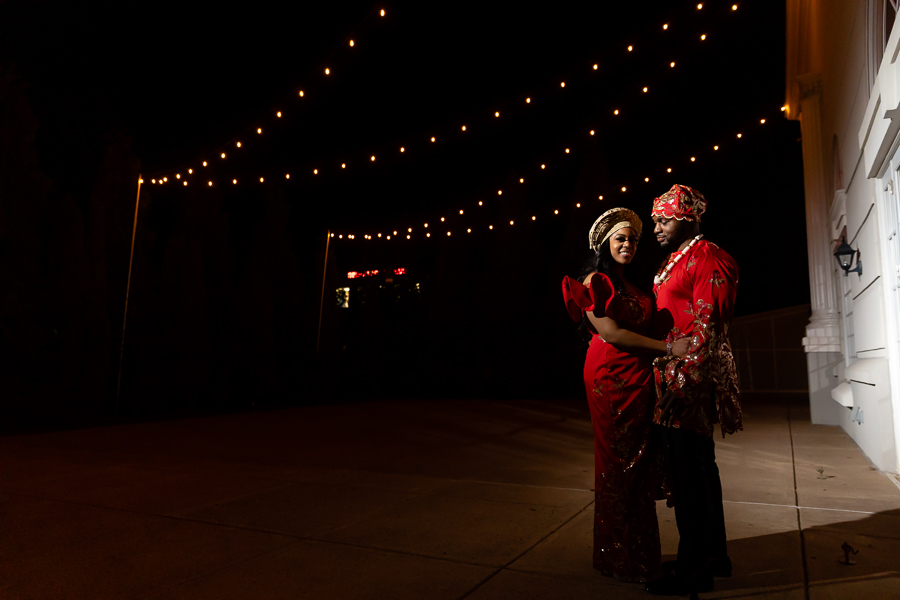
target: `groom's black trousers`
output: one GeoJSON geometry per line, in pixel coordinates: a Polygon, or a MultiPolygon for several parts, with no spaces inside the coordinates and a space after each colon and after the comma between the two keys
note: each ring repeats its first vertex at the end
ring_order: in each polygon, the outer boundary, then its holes
{"type": "Polygon", "coordinates": [[[712,438],[678,428],[660,427],[675,506],[676,522],[680,538],[678,550],[678,570],[686,577],[708,576],[707,560],[713,558],[723,558],[727,556],[726,539],[721,482],[715,458],[715,444],[712,438]]]}

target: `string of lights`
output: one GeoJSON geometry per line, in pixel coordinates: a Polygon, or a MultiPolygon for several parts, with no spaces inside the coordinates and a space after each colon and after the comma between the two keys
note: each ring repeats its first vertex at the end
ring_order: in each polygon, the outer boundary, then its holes
{"type": "MultiPolygon", "coordinates": [[[[234,186],[246,182],[263,184],[268,180],[279,179],[296,181],[298,176],[319,177],[331,172],[341,173],[359,164],[380,165],[379,156],[404,154],[424,146],[433,145],[452,131],[470,136],[472,131],[471,124],[460,124],[457,119],[451,129],[446,126],[432,129],[432,133],[425,133],[415,136],[420,141],[411,143],[395,143],[364,154],[345,154],[343,158],[303,163],[278,172],[260,172],[252,176],[234,173],[230,176],[208,174],[207,168],[227,166],[227,162],[235,152],[244,152],[248,146],[248,140],[264,137],[264,128],[260,126],[247,130],[216,150],[213,157],[209,157],[171,173],[161,173],[148,176],[151,184],[160,185],[175,183],[185,187],[189,185],[202,185],[208,187],[225,184],[234,186]]],[[[506,103],[507,107],[515,104],[531,106],[539,105],[536,96],[524,92],[506,103]]],[[[596,75],[604,72],[599,62],[589,62],[586,67],[583,63],[579,68],[578,75],[596,75]]],[[[571,90],[575,73],[571,71],[559,79],[553,86],[560,90],[571,90]]],[[[705,31],[691,34],[686,39],[695,42],[705,42],[710,34],[705,31]]],[[[628,112],[620,107],[610,107],[607,118],[620,118],[628,112]]],[[[658,32],[670,32],[675,29],[674,24],[667,22],[651,26],[658,32]]],[[[675,68],[681,62],[668,59],[659,67],[661,71],[675,68]]],[[[650,93],[650,86],[645,83],[634,88],[637,95],[650,93]]],[[[493,120],[499,120],[506,111],[492,110],[484,113],[493,115],[493,120]]],[[[734,13],[738,10],[738,4],[723,7],[723,11],[734,13]]],[[[702,2],[691,6],[691,11],[707,10],[702,2]]],[[[634,44],[626,46],[623,52],[627,55],[636,51],[634,44]]],[[[284,114],[282,110],[273,110],[276,123],[284,114]]],[[[350,47],[354,47],[357,41],[351,37],[345,41],[350,47]]],[[[326,78],[331,74],[331,65],[323,68],[326,78]]],[[[307,92],[299,89],[296,97],[303,98],[307,92]]],[[[384,8],[378,10],[378,15],[383,18],[386,13],[384,8]]],[[[594,135],[596,129],[590,129],[590,135],[594,135]]]]}
{"type": "MultiPolygon", "coordinates": [[[[336,240],[351,241],[358,239],[368,241],[387,241],[439,238],[490,232],[524,223],[534,223],[545,218],[556,218],[565,215],[567,210],[572,211],[587,207],[586,201],[576,201],[568,204],[544,208],[541,215],[536,211],[528,213],[521,210],[514,210],[487,223],[475,224],[472,217],[485,207],[485,200],[479,200],[450,212],[451,216],[443,215],[423,221],[419,224],[408,224],[391,227],[372,233],[360,233],[341,231],[334,231],[329,235],[336,240]]],[[[601,202],[614,197],[622,198],[624,194],[651,182],[651,175],[660,174],[672,175],[682,171],[682,166],[688,169],[705,158],[735,147],[750,134],[767,123],[775,115],[771,113],[746,124],[743,129],[720,137],[732,139],[733,144],[723,141],[696,153],[675,158],[667,164],[646,171],[646,175],[628,181],[612,193],[598,195],[596,200],[601,202]]],[[[503,190],[498,188],[496,194],[502,197],[503,190]]],[[[783,105],[779,111],[787,110],[783,105]]],[[[524,178],[520,178],[520,183],[524,183],[524,178]]],[[[547,164],[542,164],[541,169],[545,168],[547,164]]]]}

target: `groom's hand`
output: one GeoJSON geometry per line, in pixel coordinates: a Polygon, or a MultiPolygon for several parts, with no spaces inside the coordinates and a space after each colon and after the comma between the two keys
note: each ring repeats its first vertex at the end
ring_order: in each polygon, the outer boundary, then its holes
{"type": "Polygon", "coordinates": [[[660,424],[670,428],[674,419],[675,410],[679,403],[680,399],[673,393],[667,390],[659,400],[659,407],[661,411],[661,417],[660,424]]]}

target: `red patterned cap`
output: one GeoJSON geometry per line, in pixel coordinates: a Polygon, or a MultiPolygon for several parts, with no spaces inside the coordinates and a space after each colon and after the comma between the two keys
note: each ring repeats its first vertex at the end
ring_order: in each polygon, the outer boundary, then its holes
{"type": "Polygon", "coordinates": [[[664,217],[670,219],[695,221],[699,223],[707,207],[707,202],[705,198],[699,191],[687,186],[676,184],[667,192],[654,200],[651,215],[664,217]]]}

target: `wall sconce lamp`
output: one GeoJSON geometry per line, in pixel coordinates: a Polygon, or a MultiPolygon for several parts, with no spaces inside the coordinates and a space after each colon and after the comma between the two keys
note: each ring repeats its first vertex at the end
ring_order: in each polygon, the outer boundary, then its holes
{"type": "Polygon", "coordinates": [[[842,243],[834,253],[835,258],[837,259],[846,276],[848,276],[850,272],[855,272],[861,277],[863,270],[861,260],[857,259],[856,266],[852,269],[850,268],[853,258],[857,253],[846,241],[846,237],[842,235],[842,243]]]}

